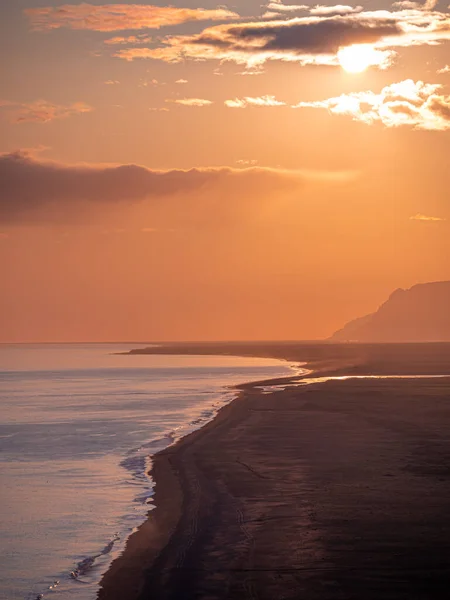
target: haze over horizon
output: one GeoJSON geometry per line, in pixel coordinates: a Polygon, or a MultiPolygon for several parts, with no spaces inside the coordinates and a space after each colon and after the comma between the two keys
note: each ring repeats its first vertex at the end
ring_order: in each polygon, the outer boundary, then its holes
{"type": "Polygon", "coordinates": [[[219,8],[214,1],[173,0],[172,4],[92,1],[81,4],[51,0],[1,1],[0,42],[2,49],[0,108],[0,342],[28,342],[324,339],[352,319],[375,311],[395,289],[450,279],[450,8],[447,1],[393,2],[370,0],[351,5],[293,4],[276,0],[261,6],[260,0],[241,0],[219,8]]]}

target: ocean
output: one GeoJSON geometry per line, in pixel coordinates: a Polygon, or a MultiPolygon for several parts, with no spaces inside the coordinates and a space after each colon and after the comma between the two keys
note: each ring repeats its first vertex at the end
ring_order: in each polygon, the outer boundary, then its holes
{"type": "Polygon", "coordinates": [[[294,366],[278,360],[221,356],[119,355],[140,345],[114,344],[2,344],[0,348],[0,461],[1,465],[0,494],[0,597],[5,600],[31,600],[51,598],[55,600],[95,600],[99,579],[110,563],[123,549],[127,538],[144,520],[152,505],[153,484],[148,474],[152,455],[213,418],[219,408],[234,398],[237,393],[229,387],[240,383],[296,374],[294,366]]]}

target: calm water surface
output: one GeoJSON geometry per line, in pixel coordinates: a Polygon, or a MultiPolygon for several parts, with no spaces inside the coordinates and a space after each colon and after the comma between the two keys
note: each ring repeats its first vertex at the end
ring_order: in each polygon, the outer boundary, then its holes
{"type": "Polygon", "coordinates": [[[96,344],[76,345],[0,345],[0,461],[1,469],[0,492],[0,598],[7,600],[34,600],[39,597],[56,599],[93,600],[96,596],[99,578],[113,558],[122,550],[127,537],[144,519],[151,506],[152,483],[147,474],[151,455],[212,418],[220,406],[232,399],[235,394],[225,387],[238,383],[294,374],[288,363],[274,360],[230,357],[164,356],[121,356],[112,354],[137,346],[96,344]]]}

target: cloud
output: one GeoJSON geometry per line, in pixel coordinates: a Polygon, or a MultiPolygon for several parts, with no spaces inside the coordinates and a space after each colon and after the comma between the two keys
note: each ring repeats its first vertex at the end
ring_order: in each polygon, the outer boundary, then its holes
{"type": "Polygon", "coordinates": [[[159,83],[161,82],[154,78],[150,80],[146,79],[140,79],[138,83],[138,87],[158,86],[162,86],[167,84],[164,82],[159,83]]]}
{"type": "Polygon", "coordinates": [[[242,99],[226,100],[224,103],[227,107],[232,108],[245,108],[249,106],[262,107],[269,107],[284,106],[285,104],[284,102],[276,100],[275,96],[269,95],[258,97],[245,97],[242,99]]]}
{"type": "Polygon", "coordinates": [[[445,218],[429,216],[419,213],[415,215],[410,217],[410,220],[422,221],[429,222],[439,222],[446,221],[446,219],[445,218]]]}
{"type": "MultiPolygon", "coordinates": [[[[123,59],[127,61],[132,61],[136,59],[140,59],[155,58],[154,54],[157,49],[143,48],[126,48],[128,49],[119,50],[114,53],[113,56],[123,59]]],[[[173,62],[178,62],[177,60],[173,62]]]]}
{"type": "Polygon", "coordinates": [[[106,39],[103,43],[107,45],[114,45],[135,44],[139,44],[150,43],[152,40],[152,38],[146,35],[132,35],[130,36],[117,36],[110,38],[106,39]]]}
{"type": "Polygon", "coordinates": [[[27,220],[50,222],[56,219],[73,219],[91,206],[104,211],[119,203],[129,203],[146,200],[158,202],[170,197],[179,197],[183,199],[197,198],[200,192],[206,193],[211,192],[211,197],[217,198],[219,190],[223,192],[224,202],[237,196],[259,198],[268,193],[299,188],[308,180],[316,181],[322,179],[326,182],[333,180],[340,183],[342,177],[353,178],[354,174],[331,173],[294,171],[256,167],[248,168],[235,168],[225,167],[159,171],[132,164],[124,165],[68,165],[56,162],[42,160],[22,152],[0,154],[0,222],[6,223],[23,222],[27,220]]]}
{"type": "Polygon", "coordinates": [[[355,120],[370,124],[380,122],[387,127],[409,126],[419,129],[441,131],[450,130],[450,96],[440,94],[441,85],[425,83],[421,81],[406,80],[401,82],[392,84],[383,88],[379,94],[369,91],[346,94],[321,101],[301,102],[292,108],[321,108],[326,109],[333,114],[350,116],[355,120]]]}
{"type": "Polygon", "coordinates": [[[359,11],[360,7],[354,7],[351,12],[346,12],[347,6],[337,4],[343,12],[328,14],[321,5],[311,10],[321,13],[287,19],[279,17],[271,21],[223,24],[212,26],[195,35],[168,35],[155,47],[122,49],[114,55],[128,61],[138,58],[148,58],[170,62],[180,62],[186,59],[230,61],[252,68],[270,60],[292,61],[302,64],[339,65],[337,54],[341,48],[359,44],[372,44],[376,50],[382,51],[384,67],[387,52],[393,57],[396,48],[414,45],[436,44],[450,40],[450,14],[422,7],[409,9],[393,10],[359,11]]]}
{"type": "Polygon", "coordinates": [[[107,80],[103,82],[106,85],[115,85],[120,84],[120,81],[116,80],[107,80]]]}
{"type": "Polygon", "coordinates": [[[446,65],[440,69],[437,70],[437,74],[445,74],[450,72],[450,65],[446,65]]]}
{"type": "Polygon", "coordinates": [[[273,0],[266,5],[266,12],[264,13],[262,18],[278,18],[284,14],[291,14],[297,12],[309,11],[311,7],[306,5],[287,5],[283,4],[281,0],[273,0]]]}
{"type": "Polygon", "coordinates": [[[292,12],[309,10],[311,6],[305,5],[295,5],[297,4],[287,5],[283,4],[281,0],[273,0],[266,5],[266,9],[270,11],[283,12],[292,12]]]}
{"type": "Polygon", "coordinates": [[[397,8],[406,9],[418,10],[429,11],[433,10],[436,6],[439,0],[426,0],[423,4],[417,1],[411,0],[401,0],[393,3],[393,7],[397,8]]]}
{"type": "Polygon", "coordinates": [[[23,103],[8,101],[0,101],[0,108],[4,109],[7,111],[12,122],[17,123],[29,122],[42,123],[46,123],[51,121],[85,113],[90,112],[94,109],[84,102],[78,102],[68,105],[60,105],[43,100],[38,100],[28,103],[23,103]]]}
{"type": "Polygon", "coordinates": [[[266,7],[267,11],[263,17],[272,16],[278,17],[278,14],[299,12],[303,12],[307,11],[311,14],[316,15],[345,14],[363,11],[361,6],[352,7],[352,6],[339,4],[335,5],[317,5],[313,6],[292,4],[288,5],[283,4],[281,0],[272,0],[266,7]]]}
{"type": "Polygon", "coordinates": [[[202,107],[210,105],[214,103],[210,100],[198,98],[184,98],[182,99],[167,99],[164,101],[191,107],[202,107]]]}
{"type": "Polygon", "coordinates": [[[354,7],[347,5],[333,5],[329,6],[325,5],[317,5],[311,8],[309,12],[314,15],[341,15],[360,12],[363,10],[363,6],[358,6],[354,7]]]}
{"type": "Polygon", "coordinates": [[[161,6],[130,4],[116,4],[94,5],[86,3],[79,4],[67,4],[63,5],[24,9],[24,13],[29,19],[33,29],[39,31],[52,30],[62,28],[108,32],[124,30],[157,29],[166,26],[178,25],[190,21],[219,20],[237,19],[238,15],[224,8],[219,8],[210,10],[200,8],[196,9],[180,8],[169,6],[161,6]]]}
{"type": "Polygon", "coordinates": [[[256,66],[254,67],[248,68],[240,72],[235,73],[235,75],[242,76],[256,76],[264,74],[264,70],[263,70],[262,66],[256,66]]]}
{"type": "Polygon", "coordinates": [[[188,82],[188,80],[184,79],[179,79],[174,82],[177,84],[187,84],[188,82]]]}
{"type": "Polygon", "coordinates": [[[255,166],[258,162],[258,160],[254,159],[238,159],[235,163],[241,166],[255,166]]]}

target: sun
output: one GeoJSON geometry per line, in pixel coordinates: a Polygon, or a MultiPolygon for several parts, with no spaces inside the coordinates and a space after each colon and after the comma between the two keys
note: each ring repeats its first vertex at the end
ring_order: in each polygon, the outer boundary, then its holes
{"type": "Polygon", "coordinates": [[[384,52],[377,50],[372,46],[368,44],[359,44],[341,48],[338,52],[337,55],[339,63],[344,70],[350,73],[361,73],[371,66],[380,66],[384,59],[384,52]]]}

